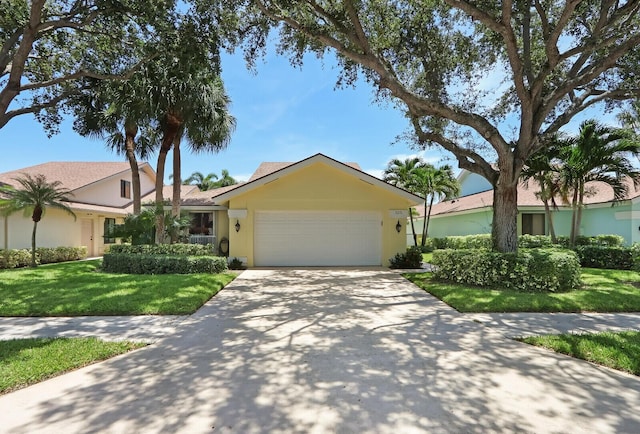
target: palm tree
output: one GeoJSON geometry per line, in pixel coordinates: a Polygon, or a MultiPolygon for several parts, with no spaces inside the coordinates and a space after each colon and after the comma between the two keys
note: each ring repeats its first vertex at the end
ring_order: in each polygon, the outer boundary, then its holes
{"type": "Polygon", "coordinates": [[[32,250],[31,254],[32,258],[32,267],[37,267],[36,254],[36,235],[38,223],[41,221],[47,208],[59,209],[64,211],[76,218],[75,214],[64,202],[69,200],[70,191],[61,187],[61,182],[57,181],[48,183],[44,175],[38,175],[32,176],[26,173],[15,179],[22,187],[18,189],[11,186],[6,186],[0,187],[0,191],[5,197],[0,200],[0,209],[5,216],[21,210],[25,211],[25,215],[31,214],[32,221],[34,222],[32,233],[32,250]]]}
{"type": "MultiPolygon", "coordinates": [[[[416,194],[413,183],[415,171],[424,163],[421,158],[417,157],[408,158],[403,161],[399,159],[394,159],[389,162],[384,172],[383,180],[393,185],[416,194]]],[[[409,208],[409,215],[414,243],[417,247],[417,237],[413,220],[414,212],[413,208],[409,208]]]]}
{"type": "Polygon", "coordinates": [[[227,169],[222,169],[221,174],[219,180],[213,183],[215,189],[216,188],[217,188],[229,186],[237,184],[237,180],[232,177],[227,169]]]}
{"type": "Polygon", "coordinates": [[[640,156],[640,143],[629,139],[630,135],[628,130],[620,130],[604,126],[593,120],[588,120],[581,124],[578,136],[569,141],[568,145],[561,149],[560,156],[562,163],[562,168],[561,172],[564,186],[572,196],[571,203],[573,212],[571,225],[570,242],[574,247],[580,228],[584,199],[592,193],[586,187],[587,183],[597,181],[606,183],[613,189],[614,201],[621,201],[627,196],[628,186],[624,181],[624,177],[629,177],[636,187],[640,182],[640,172],[630,163],[628,156],[640,156]]]}
{"type": "Polygon", "coordinates": [[[215,173],[210,173],[205,176],[200,172],[196,171],[191,174],[188,178],[183,181],[183,185],[188,185],[195,184],[202,191],[206,191],[214,188],[214,184],[218,177],[215,173]]]}
{"type": "Polygon", "coordinates": [[[120,155],[124,155],[129,163],[132,174],[133,213],[137,215],[141,212],[141,187],[138,162],[138,158],[145,160],[153,150],[153,144],[143,135],[136,140],[140,125],[146,122],[143,91],[139,75],[134,75],[130,80],[123,82],[100,81],[92,87],[90,92],[75,97],[76,104],[74,104],[76,117],[74,124],[74,130],[84,136],[101,138],[106,141],[106,146],[120,155]]]}
{"type": "Polygon", "coordinates": [[[413,174],[413,180],[414,190],[424,197],[424,207],[426,215],[423,221],[421,246],[425,246],[433,203],[436,198],[440,199],[449,199],[460,195],[460,187],[458,182],[453,173],[453,169],[448,165],[437,168],[430,164],[425,163],[417,167],[413,174]]]}
{"type": "Polygon", "coordinates": [[[560,173],[560,166],[557,160],[559,156],[560,150],[568,145],[567,141],[558,136],[554,136],[549,140],[547,145],[528,159],[527,164],[523,169],[521,176],[522,181],[528,185],[529,181],[534,181],[540,189],[535,195],[543,202],[547,224],[552,243],[556,243],[557,239],[553,222],[552,209],[557,209],[556,197],[560,196],[564,198],[560,173]]]}
{"type": "Polygon", "coordinates": [[[231,134],[235,127],[235,120],[228,110],[230,101],[225,91],[221,80],[217,74],[207,70],[203,70],[196,76],[183,83],[190,89],[190,95],[198,95],[189,98],[190,104],[182,105],[182,114],[183,122],[181,130],[174,140],[173,147],[173,184],[172,215],[175,217],[180,215],[180,178],[181,170],[180,145],[183,137],[187,139],[190,151],[195,153],[206,152],[217,152],[225,148],[230,142],[231,134]]]}

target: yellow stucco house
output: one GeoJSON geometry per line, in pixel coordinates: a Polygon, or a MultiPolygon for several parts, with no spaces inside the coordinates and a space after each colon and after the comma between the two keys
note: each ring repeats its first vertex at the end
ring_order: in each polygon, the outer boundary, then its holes
{"type": "MultiPolygon", "coordinates": [[[[420,197],[386,183],[364,172],[354,163],[341,163],[320,153],[295,163],[262,163],[248,182],[213,190],[201,191],[195,186],[183,186],[181,210],[191,214],[190,242],[215,245],[221,253],[240,260],[250,267],[263,266],[388,266],[391,257],[406,250],[405,230],[409,208],[423,202],[420,197]]],[[[130,186],[131,172],[127,163],[77,163],[48,163],[0,174],[0,183],[16,184],[13,179],[23,173],[44,174],[49,181],[60,181],[73,195],[69,204],[77,216],[77,220],[62,212],[50,209],[38,227],[38,247],[87,246],[89,256],[100,256],[114,239],[104,238],[106,228],[121,221],[132,209],[130,186]]],[[[17,213],[7,217],[0,216],[0,248],[29,248],[32,223],[29,217],[17,213]]],[[[155,173],[148,163],[140,163],[142,203],[153,201],[155,173]]],[[[165,186],[164,197],[171,198],[171,186],[165,186]]]]}
{"type": "Polygon", "coordinates": [[[263,266],[389,266],[389,261],[395,254],[406,250],[405,229],[409,207],[421,203],[421,198],[382,181],[364,172],[354,163],[341,163],[322,154],[317,154],[296,163],[263,163],[248,182],[222,191],[208,192],[216,209],[217,232],[220,237],[227,237],[229,241],[229,257],[240,259],[250,267],[263,266]]]}

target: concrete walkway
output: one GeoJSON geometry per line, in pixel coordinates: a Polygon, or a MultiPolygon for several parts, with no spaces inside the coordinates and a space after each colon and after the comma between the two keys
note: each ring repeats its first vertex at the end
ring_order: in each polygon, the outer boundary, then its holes
{"type": "Polygon", "coordinates": [[[0,397],[0,432],[22,433],[45,432],[135,432],[142,433],[177,432],[194,433],[233,432],[251,433],[272,432],[290,433],[359,432],[383,433],[498,432],[559,432],[640,433],[640,379],[507,339],[503,334],[457,312],[394,273],[383,270],[251,270],[245,272],[195,314],[181,323],[175,333],[145,348],[0,397]]]}
{"type": "Polygon", "coordinates": [[[70,317],[46,317],[42,318],[26,317],[0,317],[0,340],[40,337],[96,337],[110,341],[128,340],[146,342],[154,342],[175,332],[178,325],[189,316],[155,315],[146,315],[144,316],[92,316],[70,317]]]}

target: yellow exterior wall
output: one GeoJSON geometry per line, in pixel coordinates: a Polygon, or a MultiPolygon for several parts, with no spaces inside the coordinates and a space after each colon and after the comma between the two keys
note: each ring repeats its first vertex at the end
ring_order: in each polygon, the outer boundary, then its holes
{"type": "Polygon", "coordinates": [[[404,210],[410,206],[410,202],[405,198],[377,186],[372,185],[327,164],[318,162],[247,192],[230,199],[229,210],[247,209],[247,217],[238,219],[242,228],[237,234],[234,227],[237,218],[229,218],[230,257],[246,258],[248,266],[253,266],[254,215],[256,211],[281,210],[370,211],[379,211],[382,221],[382,266],[389,266],[389,261],[395,254],[406,250],[405,226],[407,219],[391,217],[390,210],[404,210]],[[399,220],[403,226],[399,234],[395,227],[399,220]]]}
{"type": "Polygon", "coordinates": [[[216,229],[216,238],[218,245],[214,247],[218,248],[221,240],[224,238],[229,238],[229,227],[230,229],[228,214],[226,210],[221,211],[215,211],[216,229]]]}

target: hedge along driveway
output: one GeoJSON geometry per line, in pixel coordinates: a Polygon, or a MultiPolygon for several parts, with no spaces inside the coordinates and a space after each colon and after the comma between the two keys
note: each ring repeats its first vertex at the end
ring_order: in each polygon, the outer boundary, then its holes
{"type": "Polygon", "coordinates": [[[92,260],[42,266],[36,269],[27,269],[0,271],[0,316],[68,316],[91,315],[131,315],[164,314],[180,315],[192,313],[235,278],[233,273],[174,275],[139,275],[102,273],[99,269],[100,260],[92,260]]]}

